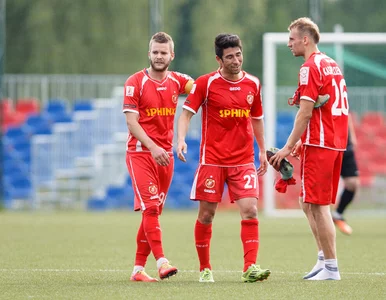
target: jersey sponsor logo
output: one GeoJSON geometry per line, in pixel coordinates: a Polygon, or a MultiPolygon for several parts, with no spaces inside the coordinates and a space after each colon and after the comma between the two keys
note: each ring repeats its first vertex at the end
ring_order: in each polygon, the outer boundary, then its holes
{"type": "Polygon", "coordinates": [[[254,99],[254,98],[253,94],[248,94],[246,99],[248,104],[252,105],[251,104],[253,103],[254,99]]]}
{"type": "Polygon", "coordinates": [[[153,184],[154,185],[150,185],[148,189],[150,193],[154,195],[157,194],[158,190],[157,186],[153,184]]]}
{"type": "Polygon", "coordinates": [[[126,86],[126,96],[131,97],[135,94],[134,93],[135,87],[133,86],[126,86]]]}
{"type": "Polygon", "coordinates": [[[207,178],[209,179],[206,179],[205,184],[206,187],[210,189],[214,188],[215,184],[215,180],[211,178],[207,178]]]}
{"type": "Polygon", "coordinates": [[[178,101],[178,94],[176,93],[174,93],[172,97],[172,102],[176,104],[178,101]]]}
{"type": "Polygon", "coordinates": [[[163,107],[159,108],[147,108],[146,111],[146,115],[151,117],[154,116],[174,116],[176,111],[176,108],[170,108],[163,107]]]}
{"type": "Polygon", "coordinates": [[[309,74],[309,67],[303,67],[300,69],[299,76],[300,85],[306,85],[308,84],[309,74]]]}
{"type": "Polygon", "coordinates": [[[232,91],[240,91],[241,89],[241,87],[230,87],[229,90],[232,91]]]}
{"type": "Polygon", "coordinates": [[[213,193],[214,195],[215,191],[214,190],[206,189],[204,189],[204,192],[209,193],[213,193]]]}
{"type": "Polygon", "coordinates": [[[190,94],[194,94],[195,90],[197,85],[195,84],[193,84],[192,89],[191,88],[190,94]]]}
{"type": "Polygon", "coordinates": [[[167,87],[164,87],[160,86],[162,87],[157,87],[157,91],[162,91],[167,90],[167,87]]]}
{"type": "Polygon", "coordinates": [[[322,69],[322,70],[324,74],[324,75],[328,76],[329,75],[342,75],[342,73],[339,67],[337,66],[331,67],[333,66],[328,66],[322,69]]]}
{"type": "Polygon", "coordinates": [[[220,115],[220,117],[224,118],[231,117],[243,117],[248,118],[250,115],[250,110],[248,109],[224,109],[226,110],[221,110],[219,111],[220,115]]]}

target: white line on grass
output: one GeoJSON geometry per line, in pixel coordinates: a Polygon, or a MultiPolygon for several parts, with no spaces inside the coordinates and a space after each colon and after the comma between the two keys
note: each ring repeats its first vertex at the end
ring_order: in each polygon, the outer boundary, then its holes
{"type": "MultiPolygon", "coordinates": [[[[130,270],[108,269],[96,269],[94,270],[90,269],[0,269],[0,272],[57,272],[121,272],[126,273],[130,270]]],[[[386,276],[386,273],[382,272],[373,272],[369,273],[363,272],[340,272],[341,274],[354,275],[367,275],[382,276],[386,276]]],[[[214,273],[241,273],[241,271],[229,270],[213,270],[214,273]]],[[[300,272],[278,271],[273,270],[272,273],[287,274],[298,274],[302,272],[300,272]]],[[[199,273],[199,270],[179,270],[179,272],[184,273],[199,273]]]]}

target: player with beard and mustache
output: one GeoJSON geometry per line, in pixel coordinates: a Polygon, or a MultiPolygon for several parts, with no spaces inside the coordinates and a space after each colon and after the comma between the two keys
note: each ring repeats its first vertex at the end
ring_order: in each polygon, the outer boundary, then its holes
{"type": "Polygon", "coordinates": [[[170,64],[175,56],[173,39],[163,31],[153,35],[150,41],[148,55],[151,66],[134,74],[128,78],[124,86],[124,100],[123,107],[129,132],[127,144],[126,164],[132,181],[135,196],[134,203],[134,211],[142,211],[142,218],[136,238],[137,246],[134,268],[130,280],[137,281],[155,282],[159,280],[148,275],[144,268],[151,251],[156,259],[158,273],[161,280],[174,275],[178,272],[177,268],[171,265],[169,261],[165,256],[163,251],[161,231],[159,220],[172,179],[174,167],[173,146],[174,119],[179,95],[189,93],[193,83],[193,79],[187,75],[168,70],[170,64]]]}

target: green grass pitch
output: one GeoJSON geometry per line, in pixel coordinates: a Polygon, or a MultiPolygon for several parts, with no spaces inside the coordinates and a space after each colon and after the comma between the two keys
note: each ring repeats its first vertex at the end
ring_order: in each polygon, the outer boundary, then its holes
{"type": "MultiPolygon", "coordinates": [[[[386,299],[386,218],[381,216],[374,217],[350,216],[350,223],[355,231],[351,237],[337,232],[338,259],[342,281],[311,282],[302,280],[302,276],[311,269],[316,260],[316,249],[305,218],[260,218],[260,246],[258,262],[262,267],[271,269],[272,273],[267,281],[254,283],[242,283],[240,279],[242,266],[242,248],[239,235],[240,229],[240,218],[237,211],[218,211],[214,221],[211,258],[215,283],[199,283],[198,261],[194,245],[193,233],[196,211],[166,211],[161,217],[165,254],[180,270],[176,277],[155,283],[130,282],[129,277],[133,266],[136,233],[141,213],[123,212],[91,213],[83,212],[40,213],[0,212],[0,299],[212,299],[386,299]]],[[[155,260],[151,255],[146,269],[150,275],[156,276],[155,260]]]]}

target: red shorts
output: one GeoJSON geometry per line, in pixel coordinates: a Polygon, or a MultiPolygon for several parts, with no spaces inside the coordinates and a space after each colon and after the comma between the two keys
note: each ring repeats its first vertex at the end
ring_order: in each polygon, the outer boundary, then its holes
{"type": "Polygon", "coordinates": [[[342,162],[343,154],[344,152],[306,145],[302,147],[301,158],[301,175],[302,185],[300,195],[303,198],[303,202],[321,205],[329,205],[335,203],[339,182],[342,162]]]}
{"type": "Polygon", "coordinates": [[[232,203],[237,200],[252,197],[258,198],[259,192],[258,178],[255,165],[252,163],[247,165],[232,167],[223,167],[199,164],[195,176],[190,196],[190,199],[195,200],[204,200],[210,202],[221,202],[225,182],[228,186],[229,195],[232,203]]]}
{"type": "Polygon", "coordinates": [[[126,162],[128,169],[131,178],[135,196],[134,199],[134,211],[143,210],[154,205],[158,205],[161,213],[172,180],[174,167],[174,158],[172,154],[170,156],[170,164],[167,166],[161,166],[156,163],[150,153],[126,153],[126,162]]]}

